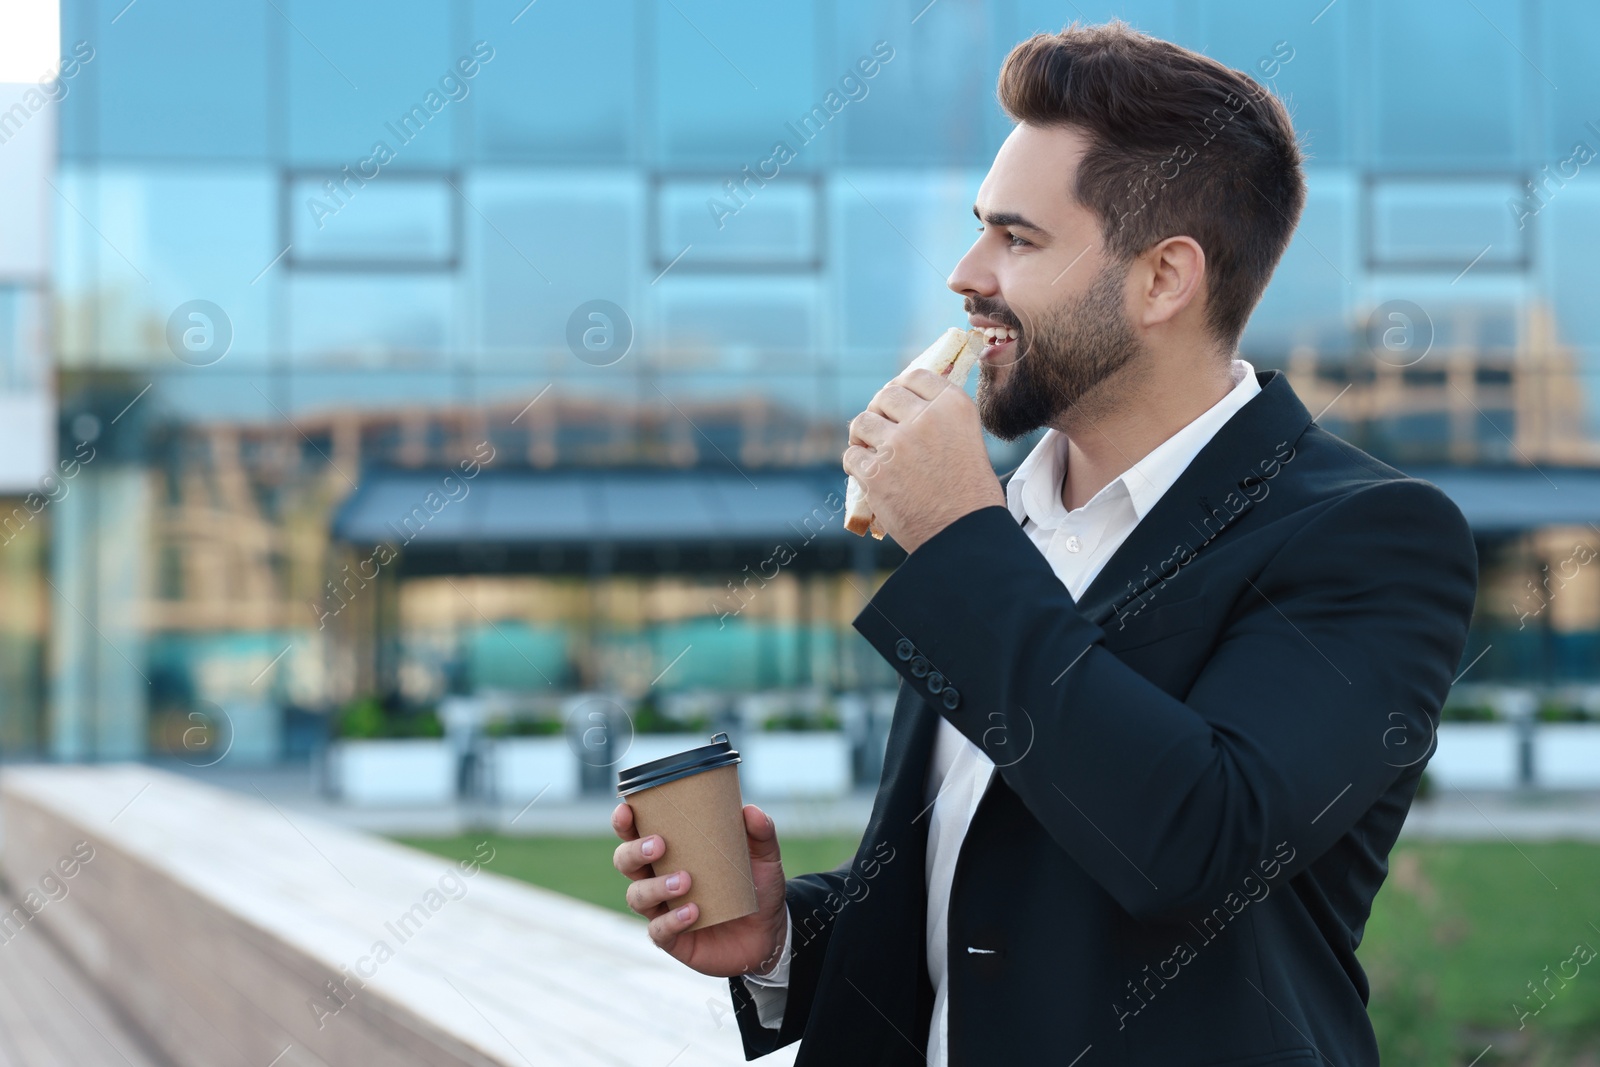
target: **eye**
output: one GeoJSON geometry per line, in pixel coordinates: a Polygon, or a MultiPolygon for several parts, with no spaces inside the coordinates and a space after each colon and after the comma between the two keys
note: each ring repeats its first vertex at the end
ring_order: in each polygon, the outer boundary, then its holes
{"type": "Polygon", "coordinates": [[[1013,233],[1008,235],[1008,239],[1011,247],[1032,246],[1032,243],[1021,237],[1013,233]]]}

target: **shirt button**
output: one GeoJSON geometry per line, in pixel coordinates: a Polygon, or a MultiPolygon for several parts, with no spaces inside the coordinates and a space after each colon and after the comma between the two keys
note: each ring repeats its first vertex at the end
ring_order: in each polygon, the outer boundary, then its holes
{"type": "Polygon", "coordinates": [[[927,676],[926,685],[930,693],[937,694],[941,692],[945,687],[946,683],[944,677],[941,673],[934,671],[927,676]]]}
{"type": "Polygon", "coordinates": [[[1078,536],[1074,534],[1069,536],[1065,542],[1065,547],[1068,552],[1075,553],[1079,552],[1081,548],[1081,542],[1078,536]]]}
{"type": "Polygon", "coordinates": [[[897,642],[896,649],[896,655],[902,661],[909,661],[915,652],[915,647],[908,639],[902,638],[897,642]]]}
{"type": "Polygon", "coordinates": [[[954,710],[959,706],[961,699],[958,691],[954,688],[947,685],[942,691],[941,698],[944,707],[950,710],[954,710]]]}
{"type": "Polygon", "coordinates": [[[922,678],[926,677],[930,669],[929,661],[924,657],[920,655],[916,655],[910,660],[909,665],[910,670],[913,675],[918,678],[922,678]]]}

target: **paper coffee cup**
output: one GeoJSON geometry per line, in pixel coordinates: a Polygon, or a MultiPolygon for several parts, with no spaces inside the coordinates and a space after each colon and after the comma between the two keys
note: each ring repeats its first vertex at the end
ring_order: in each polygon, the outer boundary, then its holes
{"type": "Polygon", "coordinates": [[[750,863],[737,768],[739,753],[731,747],[726,733],[717,733],[709,744],[619,771],[618,795],[633,809],[635,825],[640,836],[659,835],[665,843],[665,853],[651,863],[658,876],[685,869],[691,877],[689,892],[670,901],[674,908],[691,901],[699,906],[698,918],[687,930],[696,930],[757,912],[758,906],[750,863]]]}

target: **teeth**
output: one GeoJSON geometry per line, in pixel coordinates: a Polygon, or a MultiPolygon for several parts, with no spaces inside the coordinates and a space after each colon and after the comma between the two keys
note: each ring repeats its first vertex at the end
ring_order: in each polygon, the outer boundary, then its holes
{"type": "Polygon", "coordinates": [[[991,343],[1017,339],[1018,333],[1015,329],[1003,327],[983,327],[982,331],[987,340],[991,343]]]}

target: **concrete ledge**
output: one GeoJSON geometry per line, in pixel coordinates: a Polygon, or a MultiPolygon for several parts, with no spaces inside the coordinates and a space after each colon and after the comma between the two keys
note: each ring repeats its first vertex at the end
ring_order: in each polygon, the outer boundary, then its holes
{"type": "MultiPolygon", "coordinates": [[[[492,849],[482,848],[483,866],[461,866],[251,799],[138,766],[15,768],[0,774],[1,866],[19,898],[52,870],[63,889],[37,895],[32,915],[150,1040],[182,1067],[329,1065],[730,1065],[744,1062],[725,981],[692,973],[652,946],[637,920],[495,875],[492,849]],[[61,861],[84,852],[83,841],[94,854],[66,876],[61,861]]],[[[792,1064],[793,1046],[764,1062],[792,1064]]]]}

